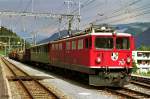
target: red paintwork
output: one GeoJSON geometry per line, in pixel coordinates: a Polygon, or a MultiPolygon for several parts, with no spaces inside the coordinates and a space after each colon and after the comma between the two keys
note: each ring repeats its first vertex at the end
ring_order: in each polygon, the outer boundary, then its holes
{"type": "MultiPolygon", "coordinates": [[[[134,40],[132,36],[129,37],[130,41],[130,50],[118,50],[115,48],[111,50],[96,50],[94,47],[94,41],[96,36],[99,36],[97,35],[89,35],[85,36],[78,37],[80,36],[78,36],[71,39],[71,36],[69,40],[68,39],[64,39],[59,41],[59,40],[55,42],[51,42],[49,47],[50,49],[49,55],[50,59],[50,63],[53,64],[57,63],[64,64],[68,64],[72,65],[73,64],[83,66],[90,68],[107,68],[105,67],[112,68],[132,68],[132,50],[134,50],[134,40]],[[76,40],[77,44],[78,44],[77,40],[81,39],[90,38],[90,36],[92,40],[92,44],[91,48],[87,49],[85,47],[85,42],[84,44],[84,48],[80,50],[77,50],[77,46],[76,46],[76,50],[71,50],[73,49],[68,50],[64,50],[66,49],[66,41],[71,41],[76,40]],[[53,43],[62,43],[62,50],[52,50],[51,47],[53,43]],[[113,61],[111,58],[111,56],[113,52],[117,52],[119,54],[118,59],[119,60],[113,61]],[[101,58],[101,62],[99,64],[96,62],[96,58],[99,57],[101,58]],[[131,61],[130,63],[126,63],[127,57],[130,57],[131,61]],[[121,60],[123,63],[123,59],[125,63],[123,64],[121,64],[121,60]]],[[[113,36],[114,39],[116,39],[116,35],[112,35],[111,37],[113,36]]],[[[124,37],[122,36],[118,35],[121,37],[124,37]]],[[[105,36],[107,35],[102,35],[105,36]]],[[[71,42],[70,45],[71,47],[71,42]]]]}

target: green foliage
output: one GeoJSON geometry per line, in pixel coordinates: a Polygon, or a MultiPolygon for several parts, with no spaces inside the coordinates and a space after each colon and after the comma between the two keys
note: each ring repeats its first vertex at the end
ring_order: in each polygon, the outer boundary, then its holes
{"type": "MultiPolygon", "coordinates": [[[[15,33],[8,29],[4,27],[1,27],[0,30],[0,42],[6,43],[8,46],[9,42],[9,36],[10,38],[10,45],[11,45],[13,46],[10,48],[14,48],[17,47],[12,45],[17,45],[19,45],[16,43],[21,42],[24,40],[22,39],[15,33]]],[[[4,46],[1,46],[0,49],[3,50],[4,50],[4,46]]]]}
{"type": "Polygon", "coordinates": [[[146,76],[150,77],[150,71],[146,72],[148,73],[141,72],[143,73],[139,73],[141,74],[139,75],[146,76]]]}
{"type": "MultiPolygon", "coordinates": [[[[14,36],[19,38],[16,38],[15,37],[15,41],[17,39],[17,40],[21,39],[17,36],[17,34],[8,29],[4,27],[1,27],[0,32],[0,36],[14,36]]],[[[8,40],[8,38],[4,38],[0,37],[0,41],[2,41],[7,42],[8,40]]],[[[14,41],[14,39],[12,40],[14,41]]]]}
{"type": "Polygon", "coordinates": [[[149,71],[146,73],[150,75],[150,71],[149,71]]]}
{"type": "Polygon", "coordinates": [[[0,50],[0,55],[5,55],[5,52],[2,50],[0,50]]]}
{"type": "Polygon", "coordinates": [[[132,70],[133,73],[136,73],[137,69],[138,69],[136,63],[134,62],[132,62],[133,69],[132,70]]]}

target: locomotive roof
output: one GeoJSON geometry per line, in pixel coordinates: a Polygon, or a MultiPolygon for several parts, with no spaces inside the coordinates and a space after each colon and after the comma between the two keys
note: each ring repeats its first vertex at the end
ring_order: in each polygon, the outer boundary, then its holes
{"type": "Polygon", "coordinates": [[[88,36],[111,36],[115,34],[117,36],[124,36],[129,37],[132,35],[128,33],[117,33],[113,32],[115,33],[109,32],[101,32],[99,33],[90,33],[82,34],[75,36],[67,36],[64,38],[62,38],[57,40],[51,41],[44,43],[39,44],[31,47],[32,49],[34,47],[46,45],[50,43],[58,42],[72,39],[76,38],[80,38],[88,36]]]}
{"type": "Polygon", "coordinates": [[[52,42],[57,42],[71,39],[84,37],[89,36],[111,36],[115,34],[117,36],[124,36],[129,37],[132,35],[128,33],[117,33],[113,32],[115,33],[109,32],[101,32],[99,33],[88,33],[75,36],[66,36],[65,38],[57,39],[59,40],[49,41],[52,42]]]}

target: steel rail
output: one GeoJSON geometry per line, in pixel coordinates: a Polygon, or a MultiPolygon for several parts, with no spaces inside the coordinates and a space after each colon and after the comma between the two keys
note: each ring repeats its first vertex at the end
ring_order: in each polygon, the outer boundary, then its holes
{"type": "Polygon", "coordinates": [[[123,87],[121,89],[115,90],[110,88],[106,88],[106,90],[111,92],[114,93],[118,94],[124,97],[132,99],[141,99],[146,98],[144,99],[149,98],[150,98],[150,95],[148,94],[137,91],[133,90],[123,87]]]}
{"type": "Polygon", "coordinates": [[[140,86],[145,88],[150,89],[150,85],[148,84],[136,81],[132,81],[134,80],[130,81],[130,83],[140,86]]]}
{"type": "MultiPolygon", "coordinates": [[[[45,91],[49,92],[47,93],[52,95],[57,99],[59,99],[59,97],[57,96],[52,92],[45,86],[37,80],[24,71],[18,67],[16,65],[5,59],[2,60],[9,62],[9,64],[13,65],[15,68],[19,70],[32,79],[34,79],[31,81],[33,81],[39,85],[41,86],[39,87],[42,87],[45,91]]],[[[25,87],[27,86],[23,83],[23,84],[25,87]]],[[[27,87],[26,89],[30,92],[27,87]]],[[[31,93],[29,94],[33,95],[31,93]]],[[[32,96],[32,97],[33,97],[34,96],[32,96]]]]}
{"type": "Polygon", "coordinates": [[[132,81],[142,82],[143,83],[150,84],[150,78],[148,77],[140,76],[142,77],[138,76],[131,76],[132,81]]]}
{"type": "MultiPolygon", "coordinates": [[[[19,82],[23,87],[28,94],[31,99],[35,99],[34,98],[30,92],[21,79],[18,80],[19,82]]],[[[7,62],[2,58],[2,59],[4,63],[9,69],[13,74],[16,78],[17,76],[17,75],[13,70],[8,64],[9,63],[5,63],[7,62]]]]}

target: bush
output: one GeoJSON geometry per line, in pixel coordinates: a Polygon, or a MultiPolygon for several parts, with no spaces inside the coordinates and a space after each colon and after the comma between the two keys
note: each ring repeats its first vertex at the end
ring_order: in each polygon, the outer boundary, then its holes
{"type": "Polygon", "coordinates": [[[135,73],[136,73],[137,69],[138,69],[136,63],[134,62],[132,62],[132,68],[133,66],[132,72],[135,73]]]}

